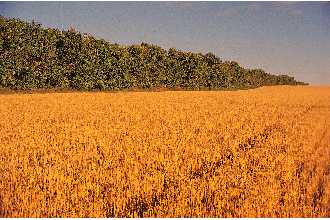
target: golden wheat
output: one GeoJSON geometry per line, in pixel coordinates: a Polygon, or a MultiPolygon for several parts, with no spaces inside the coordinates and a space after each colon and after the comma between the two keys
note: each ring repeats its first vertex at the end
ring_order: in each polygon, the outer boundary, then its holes
{"type": "Polygon", "coordinates": [[[0,96],[0,217],[135,217],[139,216],[174,217],[184,216],[248,217],[330,217],[330,87],[295,87],[281,86],[242,91],[160,92],[15,94],[0,96]]]}

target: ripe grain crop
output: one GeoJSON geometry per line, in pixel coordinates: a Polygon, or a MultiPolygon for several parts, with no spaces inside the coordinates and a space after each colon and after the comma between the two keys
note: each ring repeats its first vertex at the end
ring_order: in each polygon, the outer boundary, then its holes
{"type": "Polygon", "coordinates": [[[204,91],[93,93],[5,94],[0,96],[0,216],[5,217],[182,217],[330,217],[330,87],[280,86],[241,91],[204,91]]]}

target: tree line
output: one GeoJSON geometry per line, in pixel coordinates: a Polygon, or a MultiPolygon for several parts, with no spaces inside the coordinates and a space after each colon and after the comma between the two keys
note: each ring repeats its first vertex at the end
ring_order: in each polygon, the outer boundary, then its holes
{"type": "Polygon", "coordinates": [[[174,48],[166,50],[158,46],[145,43],[138,45],[124,46],[108,42],[102,39],[98,39],[88,34],[83,34],[71,29],[64,31],[51,28],[43,28],[38,22],[27,22],[17,19],[8,19],[0,15],[0,87],[15,89],[41,89],[56,88],[86,90],[119,90],[133,88],[145,89],[163,87],[170,88],[179,88],[195,90],[204,89],[232,89],[253,88],[268,85],[302,85],[306,83],[296,81],[293,77],[285,75],[274,75],[267,73],[261,69],[250,69],[242,68],[236,61],[223,61],[218,57],[211,53],[204,54],[180,51],[174,48]]]}

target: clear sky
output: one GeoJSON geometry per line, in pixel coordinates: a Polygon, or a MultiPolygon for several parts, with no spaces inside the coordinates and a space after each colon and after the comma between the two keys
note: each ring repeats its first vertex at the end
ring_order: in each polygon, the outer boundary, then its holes
{"type": "Polygon", "coordinates": [[[0,12],[1,16],[18,18],[28,21],[34,20],[46,27],[51,27],[67,29],[71,26],[83,33],[89,33],[114,43],[125,44],[138,44],[145,42],[159,45],[167,49],[173,47],[187,51],[207,53],[212,52],[224,60],[233,60],[248,68],[261,68],[268,72],[278,74],[282,73],[294,76],[296,79],[314,84],[330,84],[330,2],[325,2],[0,2],[0,12]]]}

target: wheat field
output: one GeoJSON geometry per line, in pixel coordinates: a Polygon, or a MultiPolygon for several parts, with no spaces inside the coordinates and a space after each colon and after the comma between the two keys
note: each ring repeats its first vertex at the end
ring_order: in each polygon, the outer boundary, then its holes
{"type": "Polygon", "coordinates": [[[92,92],[29,94],[0,94],[0,217],[330,217],[330,87],[295,86],[277,86],[240,91],[184,91],[103,93],[92,92]]]}

